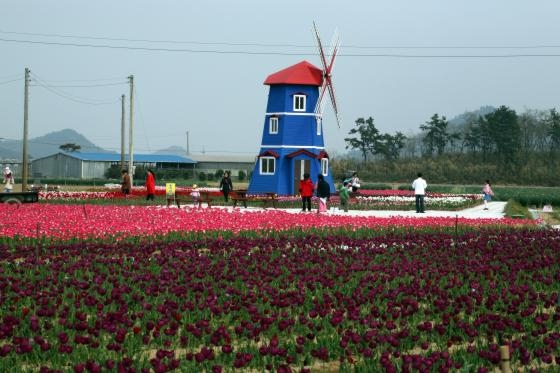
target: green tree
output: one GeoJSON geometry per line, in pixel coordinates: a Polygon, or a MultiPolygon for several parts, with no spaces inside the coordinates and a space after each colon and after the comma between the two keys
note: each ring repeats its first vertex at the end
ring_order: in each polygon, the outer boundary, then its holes
{"type": "Polygon", "coordinates": [[[463,139],[463,147],[467,149],[467,152],[475,154],[480,148],[481,146],[481,129],[478,123],[468,123],[464,130],[463,139]]]}
{"type": "Polygon", "coordinates": [[[368,119],[358,118],[355,122],[356,127],[349,130],[349,135],[353,135],[356,137],[349,137],[344,139],[347,144],[346,149],[356,149],[361,152],[364,162],[367,162],[367,158],[368,154],[376,154],[380,146],[381,136],[378,129],[375,126],[373,117],[369,117],[368,119]]]}
{"type": "Polygon", "coordinates": [[[77,151],[81,149],[81,146],[73,143],[65,143],[67,144],[60,145],[59,148],[60,149],[66,152],[73,152],[77,151]]]}
{"type": "Polygon", "coordinates": [[[246,172],[242,170],[239,170],[238,175],[238,180],[242,182],[243,181],[246,179],[246,172]]]}
{"type": "Polygon", "coordinates": [[[442,155],[445,151],[445,147],[449,142],[453,140],[453,136],[448,133],[448,122],[445,116],[440,117],[437,113],[432,116],[430,121],[420,126],[420,128],[424,133],[423,141],[425,148],[425,154],[432,156],[436,151],[438,155],[442,155]]]}
{"type": "Polygon", "coordinates": [[[557,153],[560,148],[560,115],[555,109],[551,109],[548,114],[549,115],[545,118],[545,122],[547,127],[547,136],[549,140],[549,148],[551,153],[557,153]]]}
{"type": "Polygon", "coordinates": [[[108,179],[120,179],[121,177],[121,169],[119,165],[113,164],[105,171],[104,176],[108,179]]]}
{"type": "Polygon", "coordinates": [[[503,105],[492,113],[485,115],[485,129],[495,146],[495,152],[499,162],[508,169],[512,170],[517,163],[519,152],[521,145],[521,131],[517,115],[515,111],[503,105]]]}
{"type": "Polygon", "coordinates": [[[405,145],[406,136],[400,132],[396,132],[395,135],[385,134],[381,134],[380,139],[378,153],[382,154],[385,159],[389,161],[398,159],[401,149],[403,149],[405,145]]]}

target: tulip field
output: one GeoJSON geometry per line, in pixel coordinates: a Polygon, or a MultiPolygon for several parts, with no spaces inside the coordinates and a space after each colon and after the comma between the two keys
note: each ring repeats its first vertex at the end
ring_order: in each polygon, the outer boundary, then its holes
{"type": "Polygon", "coordinates": [[[81,204],[47,203],[12,205],[0,204],[0,233],[0,371],[49,372],[499,372],[501,346],[508,346],[512,370],[524,372],[560,372],[560,232],[531,220],[349,216],[340,214],[290,213],[281,209],[169,208],[157,205],[97,205],[87,199],[81,204]]]}

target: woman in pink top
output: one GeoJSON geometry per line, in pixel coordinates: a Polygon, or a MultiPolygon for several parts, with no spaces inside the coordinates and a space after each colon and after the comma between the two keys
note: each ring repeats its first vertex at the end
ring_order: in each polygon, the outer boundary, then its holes
{"type": "Polygon", "coordinates": [[[484,185],[482,190],[483,196],[484,206],[484,210],[488,210],[488,202],[491,201],[492,197],[494,194],[492,190],[491,185],[489,180],[486,180],[485,185],[484,185]]]}

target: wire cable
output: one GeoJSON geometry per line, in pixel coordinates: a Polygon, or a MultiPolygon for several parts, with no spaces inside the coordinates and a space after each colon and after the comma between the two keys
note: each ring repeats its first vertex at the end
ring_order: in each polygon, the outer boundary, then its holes
{"type": "MultiPolygon", "coordinates": [[[[0,38],[0,41],[8,42],[47,45],[89,48],[96,48],[115,49],[139,51],[162,52],[187,53],[243,55],[256,55],[297,56],[315,56],[315,53],[287,52],[277,52],[238,50],[229,51],[225,50],[209,49],[205,50],[201,49],[189,49],[154,47],[142,47],[95,44],[68,43],[43,41],[21,40],[0,38]]],[[[560,57],[560,54],[553,53],[549,54],[537,53],[533,54],[525,53],[501,54],[478,54],[474,55],[460,54],[455,55],[445,54],[441,55],[433,54],[422,55],[408,54],[375,54],[377,53],[369,54],[365,53],[359,54],[338,53],[338,57],[380,58],[378,57],[397,58],[430,58],[434,59],[439,58],[537,58],[560,57]]]]}
{"type": "Polygon", "coordinates": [[[1,81],[0,80],[0,85],[2,85],[12,83],[18,81],[20,81],[24,79],[23,77],[19,77],[19,78],[9,80],[1,81]]]}
{"type": "Polygon", "coordinates": [[[48,84],[39,77],[35,73],[31,73],[32,80],[36,82],[38,86],[39,86],[62,98],[78,103],[97,106],[100,105],[110,105],[120,101],[119,99],[108,101],[93,100],[71,95],[56,89],[48,84]]]}
{"type": "MultiPolygon", "coordinates": [[[[93,40],[99,40],[114,41],[154,43],[179,44],[208,45],[237,46],[275,47],[312,48],[316,47],[312,45],[303,45],[284,43],[262,43],[246,42],[242,43],[222,42],[211,42],[189,41],[142,39],[119,38],[76,35],[45,33],[34,33],[10,31],[6,31],[0,30],[0,34],[6,34],[32,36],[66,38],[93,40]]],[[[430,46],[426,45],[420,46],[373,46],[345,45],[345,48],[366,49],[547,49],[560,48],[560,45],[523,45],[505,46],[501,45],[479,46],[430,46]]]]}

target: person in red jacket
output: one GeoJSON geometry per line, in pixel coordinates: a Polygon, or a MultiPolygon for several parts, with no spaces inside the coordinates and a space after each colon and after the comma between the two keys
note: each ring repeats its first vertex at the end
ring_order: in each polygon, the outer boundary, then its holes
{"type": "Polygon", "coordinates": [[[151,169],[148,169],[146,175],[146,181],[145,185],[147,190],[147,195],[146,200],[154,200],[155,192],[155,175],[151,169]]]}
{"type": "Polygon", "coordinates": [[[300,182],[299,190],[302,200],[302,212],[306,212],[306,207],[309,212],[311,211],[311,198],[313,195],[314,187],[313,183],[310,179],[309,173],[305,173],[303,178],[300,182]]]}

